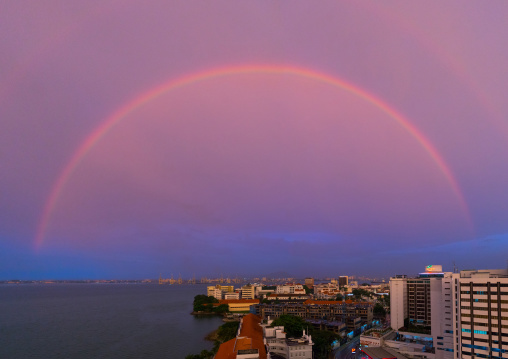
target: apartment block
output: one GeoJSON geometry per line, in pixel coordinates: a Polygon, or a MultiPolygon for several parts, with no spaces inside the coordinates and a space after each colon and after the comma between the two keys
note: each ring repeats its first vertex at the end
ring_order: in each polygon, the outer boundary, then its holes
{"type": "Polygon", "coordinates": [[[458,330],[455,350],[457,354],[455,358],[467,359],[472,358],[508,358],[508,270],[479,270],[477,271],[460,271],[460,277],[455,280],[459,297],[460,309],[457,307],[458,330]]]}
{"type": "Polygon", "coordinates": [[[464,270],[459,273],[442,272],[441,266],[427,266],[425,273],[420,273],[418,278],[409,279],[404,276],[397,276],[390,279],[391,297],[391,322],[393,330],[399,330],[404,324],[404,320],[424,329],[430,327],[436,359],[453,359],[490,358],[495,359],[508,358],[508,270],[464,270]]]}

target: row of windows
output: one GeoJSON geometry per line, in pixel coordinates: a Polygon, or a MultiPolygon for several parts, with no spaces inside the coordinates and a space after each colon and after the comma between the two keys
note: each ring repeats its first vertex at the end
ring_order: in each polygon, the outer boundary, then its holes
{"type": "MultiPolygon", "coordinates": [[[[474,315],[467,314],[463,314],[460,316],[465,317],[470,317],[472,316],[474,318],[488,319],[489,317],[488,315],[484,315],[472,314],[474,315]]],[[[496,316],[491,316],[492,321],[493,320],[496,320],[500,317],[496,316]]],[[[501,320],[508,320],[508,317],[503,317],[502,315],[501,320]]]]}
{"type": "Polygon", "coordinates": [[[478,349],[488,351],[490,350],[494,352],[498,352],[503,353],[508,352],[508,350],[504,349],[494,348],[487,347],[485,346],[481,346],[468,344],[464,344],[461,346],[468,348],[474,349],[478,349]]]}
{"type": "MultiPolygon", "coordinates": [[[[486,323],[475,322],[474,325],[476,326],[485,327],[489,327],[489,325],[490,324],[486,323]]],[[[492,323],[490,326],[491,327],[495,327],[508,328],[508,325],[502,325],[500,326],[497,324],[492,323]]],[[[461,324],[466,325],[471,325],[471,322],[469,321],[462,321],[461,324]]]]}
{"type": "MultiPolygon", "coordinates": [[[[476,334],[485,334],[485,335],[489,332],[480,330],[474,330],[473,333],[476,334]]],[[[462,328],[462,332],[469,333],[473,332],[471,330],[471,329],[462,328]]]]}
{"type": "MultiPolygon", "coordinates": [[[[472,291],[472,292],[468,290],[466,291],[467,290],[459,292],[462,294],[466,294],[481,295],[486,295],[490,293],[487,291],[472,291]]],[[[490,294],[491,296],[495,296],[498,294],[503,295],[507,295],[508,293],[508,292],[504,291],[497,292],[497,290],[492,290],[491,288],[490,294]]]]}
{"type": "MultiPolygon", "coordinates": [[[[487,311],[490,309],[487,307],[472,307],[473,310],[478,311],[476,310],[483,311],[487,311]]],[[[508,308],[491,308],[492,311],[495,311],[508,312],[508,308]]],[[[467,310],[471,310],[471,306],[461,306],[461,309],[467,310]]]]}
{"type": "MultiPolygon", "coordinates": [[[[477,357],[481,358],[494,359],[503,359],[503,357],[501,356],[491,356],[483,354],[475,353],[474,355],[477,357]]],[[[462,354],[471,356],[472,355],[471,352],[463,351],[462,350],[462,354]]]]}
{"type": "MultiPolygon", "coordinates": [[[[496,286],[499,284],[500,287],[508,287],[508,284],[503,284],[499,282],[495,283],[491,282],[491,287],[496,286]]],[[[477,284],[473,283],[473,287],[487,287],[487,284],[477,284]]],[[[463,287],[469,287],[470,285],[470,283],[461,283],[460,286],[463,287]]]]}
{"type": "MultiPolygon", "coordinates": [[[[498,345],[501,343],[504,346],[508,346],[508,342],[503,341],[499,342],[498,340],[492,340],[492,343],[498,345]]],[[[488,339],[478,338],[474,338],[474,341],[477,342],[483,342],[488,343],[489,341],[488,339]]],[[[463,336],[462,335],[462,340],[467,340],[471,341],[472,339],[471,337],[463,336]]]]}
{"type": "MultiPolygon", "coordinates": [[[[508,303],[508,300],[500,300],[500,301],[493,299],[489,301],[488,299],[474,299],[474,302],[487,303],[489,302],[495,304],[499,302],[500,303],[508,303]]],[[[461,302],[468,302],[471,300],[468,298],[461,298],[461,302]]]]}

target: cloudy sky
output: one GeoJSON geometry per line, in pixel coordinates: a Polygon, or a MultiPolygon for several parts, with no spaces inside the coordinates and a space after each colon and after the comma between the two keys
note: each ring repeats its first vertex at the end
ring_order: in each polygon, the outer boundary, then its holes
{"type": "Polygon", "coordinates": [[[441,264],[450,271],[454,260],[458,268],[505,268],[508,257],[508,51],[508,3],[501,1],[482,2],[324,1],[150,1],[92,1],[11,1],[1,4],[0,19],[0,213],[0,279],[85,278],[153,278],[162,276],[247,276],[282,271],[298,276],[374,275],[415,274],[427,264],[441,264]]]}

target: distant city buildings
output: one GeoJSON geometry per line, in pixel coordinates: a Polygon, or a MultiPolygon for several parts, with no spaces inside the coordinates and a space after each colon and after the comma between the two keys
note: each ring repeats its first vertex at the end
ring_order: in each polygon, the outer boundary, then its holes
{"type": "Polygon", "coordinates": [[[310,289],[312,289],[314,286],[314,278],[307,277],[309,278],[305,278],[305,286],[306,286],[310,289]]]}

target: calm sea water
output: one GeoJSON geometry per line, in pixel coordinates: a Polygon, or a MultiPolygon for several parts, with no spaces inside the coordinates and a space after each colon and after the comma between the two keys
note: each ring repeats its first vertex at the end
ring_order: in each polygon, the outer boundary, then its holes
{"type": "Polygon", "coordinates": [[[206,287],[202,285],[161,286],[150,284],[59,284],[51,285],[26,284],[22,285],[0,285],[0,358],[13,359],[41,358],[46,359],[71,358],[75,359],[106,358],[183,358],[188,354],[196,354],[205,349],[211,349],[212,343],[204,340],[204,336],[222,324],[221,317],[211,317],[197,318],[189,314],[192,310],[192,303],[194,295],[206,293],[206,287]]]}

